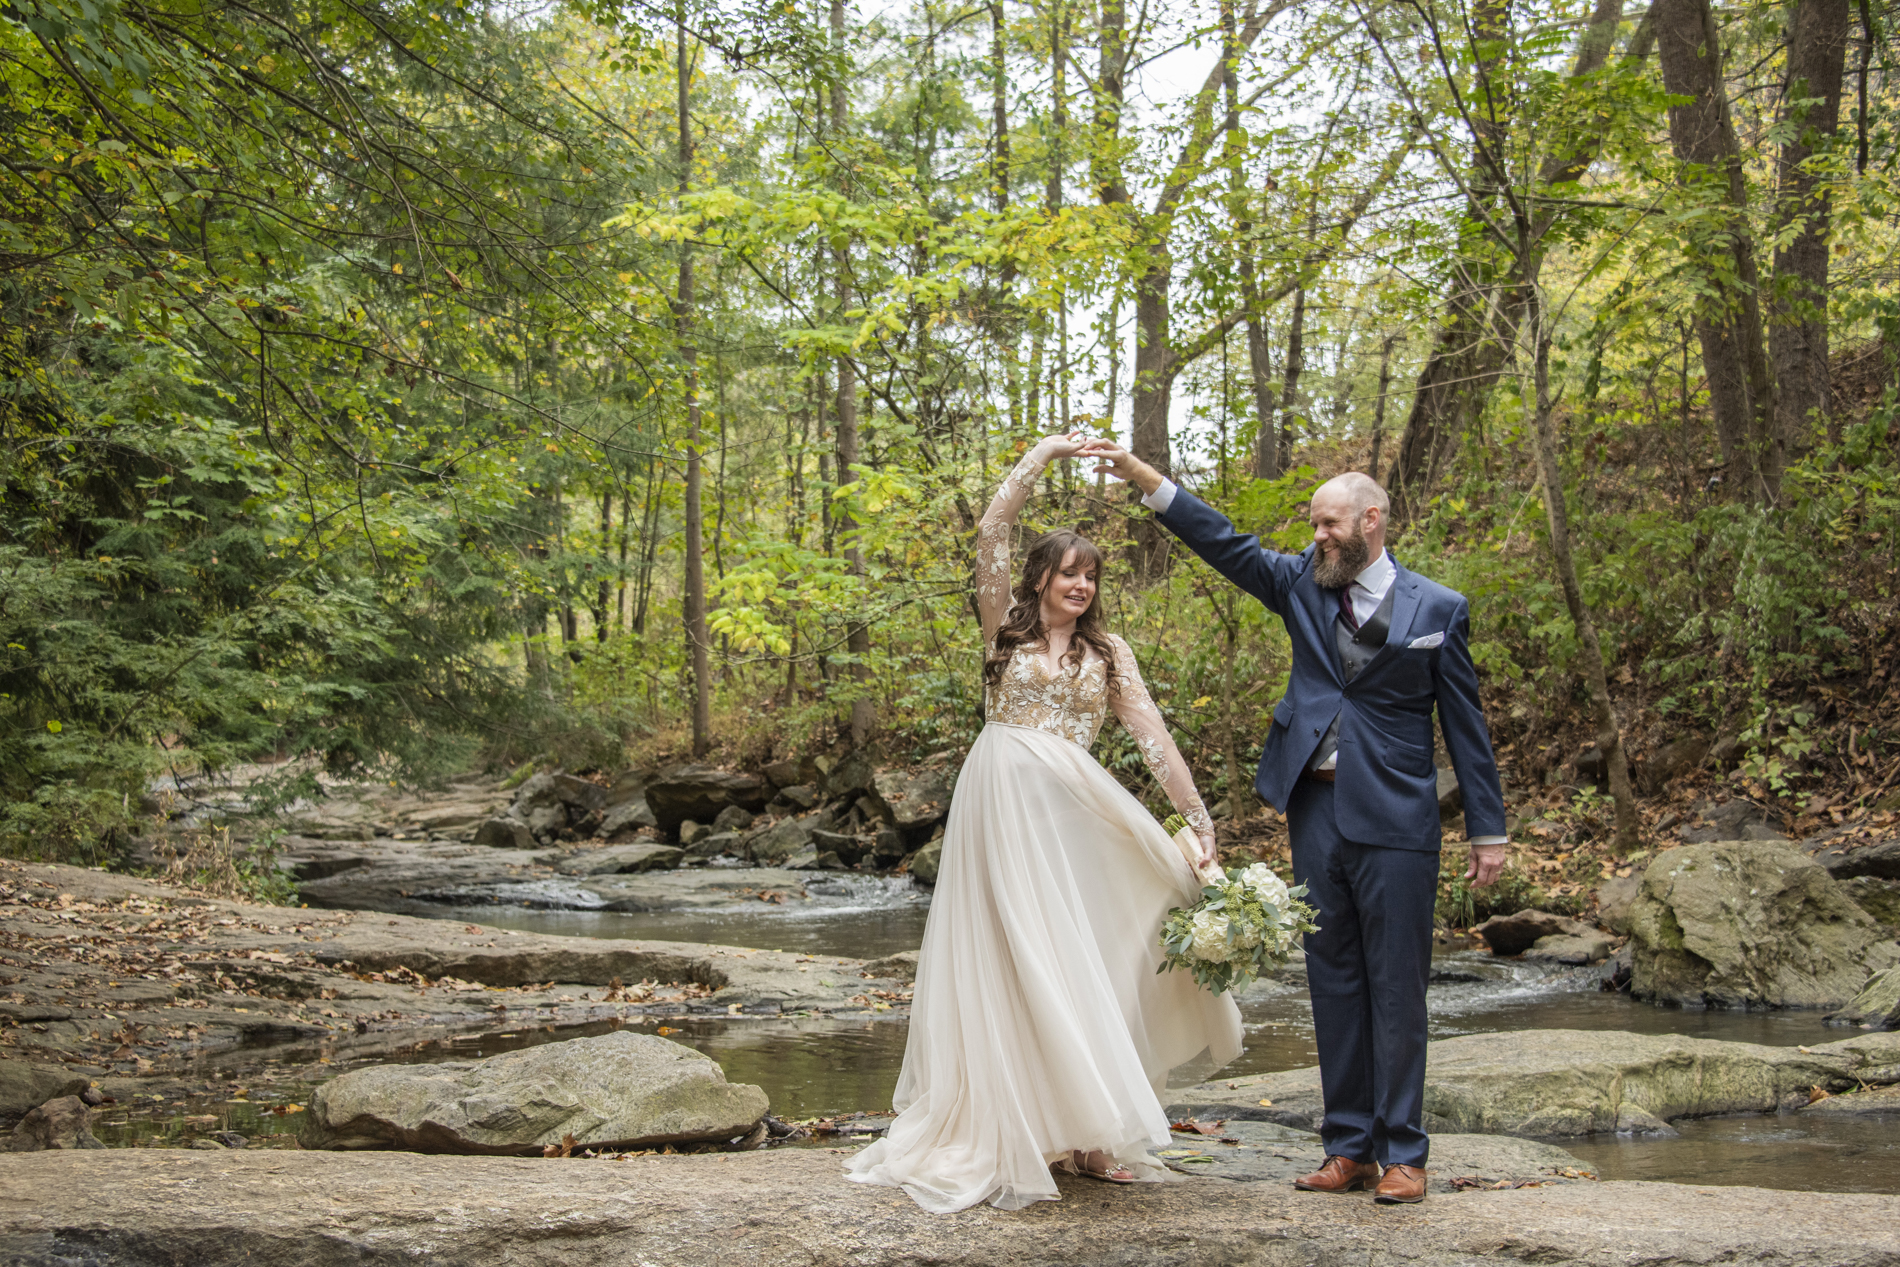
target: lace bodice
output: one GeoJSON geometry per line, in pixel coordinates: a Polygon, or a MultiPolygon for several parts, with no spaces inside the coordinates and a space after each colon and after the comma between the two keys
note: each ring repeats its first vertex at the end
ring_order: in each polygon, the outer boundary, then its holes
{"type": "MultiPolygon", "coordinates": [[[[1018,647],[1003,671],[1001,683],[985,689],[985,717],[988,722],[1028,727],[1057,734],[1087,750],[1112,712],[1130,733],[1146,767],[1165,792],[1172,806],[1210,839],[1213,825],[1193,784],[1192,774],[1144,684],[1135,657],[1123,638],[1109,635],[1114,650],[1115,684],[1111,691],[1107,664],[1092,652],[1080,667],[1065,663],[1051,674],[1038,647],[1018,647]]],[[[1044,465],[1033,451],[1025,456],[1000,486],[979,527],[975,582],[986,648],[992,644],[1011,602],[1009,534],[1044,465]]]]}
{"type": "Polygon", "coordinates": [[[985,717],[987,721],[1033,728],[1057,734],[1084,748],[1091,747],[1109,713],[1106,665],[1099,657],[1091,656],[1081,667],[1064,664],[1051,676],[1038,649],[1018,646],[1004,670],[1001,682],[985,690],[985,717]]]}

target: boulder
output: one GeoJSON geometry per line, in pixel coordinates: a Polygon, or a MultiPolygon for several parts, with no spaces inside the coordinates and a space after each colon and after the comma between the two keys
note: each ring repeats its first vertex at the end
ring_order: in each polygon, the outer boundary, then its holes
{"type": "Polygon", "coordinates": [[[914,770],[879,770],[873,777],[872,796],[881,817],[907,841],[923,842],[933,827],[947,816],[953,789],[953,776],[940,769],[925,768],[914,770]]]}
{"type": "Polygon", "coordinates": [[[731,1139],[746,1134],[768,1109],[766,1093],[752,1085],[727,1083],[718,1064],[689,1048],[653,1035],[621,1032],[544,1044],[474,1062],[371,1067],[346,1073],[317,1088],[300,1138],[303,1147],[339,1150],[398,1148],[417,1152],[533,1156],[571,1136],[576,1147],[616,1150],[678,1142],[731,1139]]]}
{"type": "Polygon", "coordinates": [[[873,842],[871,838],[824,830],[814,830],[810,838],[815,849],[834,853],[848,866],[854,866],[872,851],[873,842]]]}
{"type": "Polygon", "coordinates": [[[920,952],[906,951],[863,963],[861,971],[874,978],[885,978],[903,981],[915,981],[920,952]]]}
{"type": "Polygon", "coordinates": [[[610,839],[623,833],[629,833],[643,827],[657,827],[657,821],[643,794],[622,802],[606,810],[598,829],[600,835],[610,839]]]}
{"type": "Polygon", "coordinates": [[[1804,842],[1804,847],[1838,880],[1866,877],[1900,881],[1900,836],[1878,840],[1840,839],[1804,842]]]}
{"type": "Polygon", "coordinates": [[[1600,924],[1618,935],[1627,936],[1630,930],[1629,923],[1631,909],[1640,890],[1642,875],[1638,872],[1627,877],[1613,877],[1603,882],[1597,889],[1597,919],[1600,924]]]}
{"type": "Polygon", "coordinates": [[[873,838],[872,860],[876,865],[886,867],[896,866],[906,855],[903,837],[894,828],[886,827],[875,832],[873,838]]]}
{"type": "Polygon", "coordinates": [[[607,806],[608,789],[591,781],[563,773],[556,773],[552,778],[556,794],[564,805],[577,812],[576,818],[600,812],[607,806]]]}
{"type": "Polygon", "coordinates": [[[781,788],[777,794],[780,799],[801,810],[810,810],[818,803],[819,792],[816,786],[811,784],[801,784],[781,788]]]}
{"type": "Polygon", "coordinates": [[[1710,755],[1712,741],[1708,736],[1690,735],[1672,741],[1659,747],[1642,765],[1640,781],[1644,790],[1654,793],[1660,791],[1668,782],[1699,767],[1710,755]]]}
{"type": "Polygon", "coordinates": [[[1492,953],[1499,955],[1519,955],[1530,949],[1542,938],[1554,935],[1577,936],[1593,931],[1589,925],[1567,917],[1532,909],[1505,915],[1494,915],[1473,928],[1472,932],[1484,938],[1492,953]]]}
{"type": "Polygon", "coordinates": [[[1886,879],[1865,875],[1853,877],[1843,882],[1851,898],[1878,923],[1891,933],[1900,931],[1900,880],[1886,879]]]}
{"type": "Polygon", "coordinates": [[[1765,811],[1751,802],[1737,799],[1718,804],[1712,801],[1703,802],[1696,809],[1694,822],[1679,829],[1678,834],[1685,843],[1703,843],[1734,840],[1786,840],[1786,836],[1771,824],[1765,811]]]}
{"type": "Polygon", "coordinates": [[[100,1149],[107,1146],[92,1135],[89,1128],[90,1109],[76,1094],[50,1100],[26,1113],[14,1129],[8,1148],[13,1152],[29,1152],[53,1149],[100,1149]]]}
{"type": "MultiPolygon", "coordinates": [[[[1814,1087],[1839,1092],[1862,1084],[1900,1080],[1900,1035],[1874,1034],[1803,1048],[1612,1031],[1531,1030],[1451,1037],[1429,1043],[1424,1102],[1427,1130],[1560,1137],[1619,1131],[1655,1133],[1657,1125],[1686,1117],[1788,1111],[1808,1103],[1814,1087]]],[[[1317,1130],[1323,1118],[1319,1071],[1314,1067],[1209,1082],[1171,1093],[1170,1119],[1190,1116],[1270,1121],[1304,1130],[1317,1130]]]]}
{"type": "Polygon", "coordinates": [[[511,849],[534,849],[537,843],[529,825],[516,817],[501,816],[489,818],[474,833],[473,843],[477,845],[511,849]]]}
{"type": "Polygon", "coordinates": [[[604,808],[609,810],[634,800],[643,800],[646,787],[651,778],[647,770],[629,769],[618,775],[606,793],[604,808]]]}
{"type": "Polygon", "coordinates": [[[810,844],[796,851],[779,864],[787,870],[798,871],[841,871],[851,869],[835,852],[818,850],[810,844]]]}
{"type": "Polygon", "coordinates": [[[683,846],[690,846],[709,836],[714,835],[714,828],[710,825],[687,820],[680,824],[678,831],[679,842],[683,846]]]}
{"type": "Polygon", "coordinates": [[[1853,1025],[1875,1030],[1893,1030],[1900,1027],[1900,965],[1883,970],[1871,977],[1859,993],[1842,1009],[1825,1018],[1828,1024],[1853,1025]]]}
{"type": "Polygon", "coordinates": [[[861,749],[842,756],[823,776],[825,792],[832,797],[852,797],[871,790],[874,776],[873,763],[869,754],[861,749]]]}
{"type": "Polygon", "coordinates": [[[48,1101],[78,1095],[87,1089],[89,1080],[59,1067],[12,1059],[0,1059],[0,1125],[16,1123],[29,1112],[48,1101]]]}
{"type": "Polygon", "coordinates": [[[682,861],[688,863],[702,863],[711,858],[723,855],[735,855],[741,850],[740,836],[734,832],[717,832],[701,838],[692,845],[685,848],[682,861]]]}
{"type": "Polygon", "coordinates": [[[921,883],[934,886],[937,880],[940,868],[943,842],[942,838],[938,837],[928,842],[913,855],[909,864],[909,874],[921,883]]]}
{"type": "Polygon", "coordinates": [[[755,862],[775,863],[809,847],[814,826],[809,819],[788,818],[781,819],[742,838],[743,855],[755,862]]]}
{"type": "Polygon", "coordinates": [[[705,765],[682,765],[663,771],[648,784],[644,794],[660,830],[670,835],[676,832],[683,821],[712,822],[727,805],[735,805],[753,811],[763,808],[767,794],[766,784],[758,776],[725,772],[705,765]]]}
{"type": "Polygon", "coordinates": [[[755,817],[751,812],[737,805],[730,805],[720,811],[713,820],[711,826],[714,833],[735,832],[744,831],[752,825],[755,817]]]}
{"type": "Polygon", "coordinates": [[[543,771],[535,774],[522,782],[515,791],[514,807],[521,812],[531,808],[557,805],[562,803],[561,796],[555,784],[555,777],[552,773],[543,771]]]}
{"type": "Polygon", "coordinates": [[[1597,963],[1607,959],[1615,950],[1615,942],[1613,938],[1597,929],[1587,928],[1581,933],[1555,933],[1540,938],[1522,955],[1526,960],[1550,962],[1579,966],[1597,963]]]}
{"type": "Polygon", "coordinates": [[[786,759],[769,763],[763,767],[762,773],[774,787],[781,788],[799,783],[801,772],[800,763],[795,759],[786,759]]]}
{"type": "Polygon", "coordinates": [[[588,876],[635,873],[672,869],[682,864],[683,850],[672,846],[643,842],[586,850],[563,857],[553,865],[559,874],[588,876]]]}
{"type": "Polygon", "coordinates": [[[1634,949],[1632,991],[1637,997],[1696,1006],[1840,1007],[1859,994],[1871,974],[1900,961],[1900,952],[1821,864],[1788,844],[1762,841],[1726,841],[1687,846],[1665,852],[1649,864],[1629,917],[1634,949]]]}

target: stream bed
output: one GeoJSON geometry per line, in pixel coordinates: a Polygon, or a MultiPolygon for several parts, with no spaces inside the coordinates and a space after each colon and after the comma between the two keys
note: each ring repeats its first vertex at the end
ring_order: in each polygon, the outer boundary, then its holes
{"type": "MultiPolygon", "coordinates": [[[[1753,1115],[1679,1122],[1679,1138],[1601,1136],[1553,1141],[1596,1167],[1603,1178],[1900,1194],[1900,1148],[1891,1123],[1836,1115],[1753,1115]]],[[[808,882],[809,900],[773,905],[755,900],[699,909],[632,913],[500,906],[434,907],[425,913],[524,931],[593,937],[676,940],[872,958],[919,947],[928,913],[928,894],[904,879],[827,875],[808,882]]],[[[1437,950],[1428,1002],[1431,1038],[1535,1029],[1621,1030],[1777,1045],[1824,1043],[1847,1035],[1824,1026],[1816,1012],[1716,1011],[1660,1008],[1600,990],[1602,968],[1563,968],[1497,959],[1481,951],[1449,946],[1437,950]]],[[[708,1018],[627,1021],[627,1027],[662,1034],[718,1060],[731,1080],[763,1086],[776,1114],[792,1120],[889,1109],[903,1055],[908,1025],[896,1016],[876,1020],[708,1018]]],[[[1244,1053],[1220,1072],[1237,1076],[1317,1064],[1310,1007],[1298,965],[1275,979],[1255,983],[1240,999],[1246,1034],[1244,1053]]],[[[429,1039],[380,1059],[428,1061],[492,1055],[511,1048],[606,1031],[606,1025],[429,1039]]],[[[1177,1071],[1172,1085],[1189,1086],[1214,1072],[1190,1066],[1177,1071]]],[[[255,1115],[260,1109],[222,1104],[215,1111],[255,1115]]],[[[308,1092],[295,1085],[280,1089],[284,1098],[308,1092]]]]}

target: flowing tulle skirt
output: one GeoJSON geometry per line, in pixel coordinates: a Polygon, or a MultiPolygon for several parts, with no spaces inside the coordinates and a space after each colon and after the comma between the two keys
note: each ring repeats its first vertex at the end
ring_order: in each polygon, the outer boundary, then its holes
{"type": "Polygon", "coordinates": [[[921,951],[905,1058],[895,1096],[896,1118],[886,1136],[853,1157],[846,1169],[854,1181],[901,1187],[925,1210],[948,1213],[986,1201],[1006,1210],[1059,1196],[1049,1167],[1077,1150],[1103,1150],[1150,1182],[1167,1174],[1147,1153],[1170,1138],[1160,1097],[1171,1069],[1205,1055],[1218,1067],[1239,1054],[1242,1025],[1233,999],[1201,990],[1185,972],[1159,973],[1158,932],[1170,908],[1195,901],[1199,886],[1173,843],[1150,814],[1082,748],[1050,732],[991,723],[980,733],[959,776],[948,817],[940,871],[921,951]]]}

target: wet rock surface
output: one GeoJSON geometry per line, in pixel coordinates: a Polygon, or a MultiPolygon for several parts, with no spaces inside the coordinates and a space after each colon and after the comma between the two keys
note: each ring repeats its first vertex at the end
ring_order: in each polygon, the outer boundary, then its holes
{"type": "MultiPolygon", "coordinates": [[[[1294,1179],[1319,1169],[1327,1156],[1318,1134],[1267,1122],[1230,1121],[1217,1124],[1199,1123],[1212,1134],[1177,1129],[1170,1147],[1156,1154],[1172,1169],[1181,1173],[1240,1182],[1290,1184],[1294,1179]]],[[[1450,1193],[1477,1187],[1542,1185],[1594,1180],[1597,1176],[1585,1162],[1553,1144],[1501,1136],[1444,1133],[1432,1135],[1428,1191],[1450,1193]]]]}
{"type": "Polygon", "coordinates": [[[1885,970],[1871,977],[1861,992],[1846,1007],[1826,1018],[1830,1024],[1853,1025],[1866,1029],[1889,1030],[1900,1028],[1900,965],[1885,970]]]}
{"type": "Polygon", "coordinates": [[[390,1148],[432,1153],[539,1156],[549,1146],[622,1150],[689,1141],[728,1140],[745,1135],[767,1113],[767,1095],[756,1086],[728,1083],[720,1066],[697,1052],[656,1036],[623,1032],[546,1044],[473,1062],[381,1066],[349,1072],[321,1086],[313,1098],[300,1142],[307,1148],[346,1150],[390,1148]]]}
{"type": "MultiPolygon", "coordinates": [[[[1900,1035],[1870,1034],[1814,1047],[1780,1047],[1615,1031],[1531,1030],[1510,1033],[1457,1036],[1429,1044],[1425,1095],[1426,1127],[1433,1132],[1565,1137],[1636,1128],[1628,1125],[1731,1113],[1789,1111],[1807,1103],[1815,1087],[1830,1091],[1900,1082],[1900,1035]]],[[[1318,1130],[1324,1115],[1317,1067],[1215,1081],[1174,1093],[1170,1116],[1269,1121],[1303,1130],[1318,1130]]]]}
{"type": "Polygon", "coordinates": [[[90,1107],[76,1094],[54,1099],[29,1111],[16,1126],[8,1143],[8,1150],[15,1153],[42,1151],[50,1149],[100,1149],[105,1147],[90,1131],[90,1107]]]}
{"type": "Polygon", "coordinates": [[[573,1026],[659,1016],[901,1015],[903,980],[865,972],[859,960],[687,943],[562,937],[382,913],[259,906],[213,898],[160,883],[81,868],[0,862],[0,944],[12,965],[10,1007],[42,1019],[0,1026],[0,1093],[15,1119],[40,1104],[97,1083],[111,1095],[229,1098],[204,1082],[220,1060],[268,1050],[315,1080],[328,1063],[369,1057],[431,1037],[573,1026]]]}
{"type": "Polygon", "coordinates": [[[23,1155],[0,1169],[0,1257],[16,1262],[210,1267],[267,1262],[593,1267],[648,1262],[676,1267],[944,1264],[966,1267],[1235,1264],[1327,1265],[1394,1261],[1417,1267],[1628,1264],[1638,1246],[1644,1262],[1733,1267],[1874,1267],[1900,1258],[1900,1198],[1640,1183],[1575,1183],[1515,1190],[1436,1193],[1420,1207],[1378,1208],[1367,1194],[1301,1194],[1279,1184],[1189,1178],[1178,1183],[1111,1188],[1079,1177],[1058,1180],[1063,1200],[1008,1214],[983,1207],[952,1217],[925,1214],[900,1192],[844,1182],[840,1150],[808,1150],[597,1161],[302,1152],[111,1150],[23,1155]]]}
{"type": "Polygon", "coordinates": [[[1822,864],[1787,843],[1733,840],[1686,846],[1660,854],[1648,867],[1629,916],[1634,949],[1632,992],[1636,997],[1692,1005],[1839,1008],[1857,995],[1872,974],[1900,961],[1900,952],[1822,864]]]}
{"type": "Polygon", "coordinates": [[[1521,954],[1531,949],[1540,939],[1551,936],[1577,936],[1594,931],[1591,926],[1569,917],[1533,909],[1506,915],[1494,915],[1472,928],[1471,933],[1482,938],[1495,954],[1507,956],[1521,954]]]}

